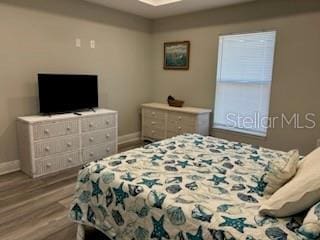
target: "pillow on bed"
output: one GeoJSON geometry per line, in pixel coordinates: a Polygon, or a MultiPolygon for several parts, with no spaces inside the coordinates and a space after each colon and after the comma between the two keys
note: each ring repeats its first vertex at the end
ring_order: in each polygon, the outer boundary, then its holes
{"type": "Polygon", "coordinates": [[[319,202],[311,208],[305,218],[303,222],[303,225],[299,228],[298,232],[302,235],[308,239],[319,239],[320,237],[320,202],[319,202]]]}
{"type": "Polygon", "coordinates": [[[320,148],[318,148],[305,157],[300,165],[296,174],[291,180],[273,194],[268,200],[264,202],[260,209],[260,214],[273,216],[278,217],[285,217],[293,215],[298,213],[309,208],[320,200],[320,148]]]}
{"type": "Polygon", "coordinates": [[[299,158],[299,154],[298,150],[293,150],[289,152],[288,153],[288,154],[282,157],[271,162],[267,174],[264,179],[268,184],[264,192],[268,194],[272,194],[276,191],[291,179],[295,174],[297,170],[299,158]]]}

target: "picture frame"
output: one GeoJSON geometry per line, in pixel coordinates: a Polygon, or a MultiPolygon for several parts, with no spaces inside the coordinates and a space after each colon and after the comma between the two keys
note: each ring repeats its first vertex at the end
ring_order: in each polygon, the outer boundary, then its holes
{"type": "Polygon", "coordinates": [[[189,70],[190,60],[190,41],[177,41],[175,42],[165,42],[164,45],[164,57],[163,68],[166,70],[189,70]]]}

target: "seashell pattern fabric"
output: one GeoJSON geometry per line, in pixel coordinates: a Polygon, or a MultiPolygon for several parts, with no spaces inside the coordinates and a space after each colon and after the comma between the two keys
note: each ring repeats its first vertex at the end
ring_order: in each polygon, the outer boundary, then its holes
{"type": "MultiPolygon", "coordinates": [[[[265,240],[307,239],[301,232],[302,217],[296,216],[281,219],[258,215],[258,209],[269,196],[264,192],[268,185],[265,180],[270,164],[277,159],[286,157],[288,153],[220,139],[193,134],[186,134],[112,156],[102,160],[88,164],[79,172],[75,196],[70,209],[70,218],[77,223],[92,226],[106,234],[110,239],[119,240],[146,240],[150,239],[161,240],[236,240],[265,240]]],[[[316,213],[320,212],[317,207],[316,213]]]]}
{"type": "Polygon", "coordinates": [[[309,211],[306,216],[303,222],[303,225],[299,228],[298,232],[303,235],[307,239],[313,240],[320,239],[320,202],[319,202],[313,206],[309,211]]]}

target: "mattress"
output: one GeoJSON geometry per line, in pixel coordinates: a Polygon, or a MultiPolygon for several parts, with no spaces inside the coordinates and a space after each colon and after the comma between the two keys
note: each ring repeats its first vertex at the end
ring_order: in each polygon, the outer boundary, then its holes
{"type": "Polygon", "coordinates": [[[287,239],[304,239],[295,231],[300,227],[302,216],[278,219],[259,215],[258,210],[261,204],[269,197],[263,193],[267,183],[263,180],[271,162],[287,153],[251,145],[228,141],[211,137],[204,137],[200,135],[186,134],[152,144],[88,164],[79,173],[75,196],[70,211],[70,217],[74,222],[94,227],[113,239],[124,240],[170,239],[175,240],[239,239],[243,240],[266,239],[282,240],[287,239]]]}

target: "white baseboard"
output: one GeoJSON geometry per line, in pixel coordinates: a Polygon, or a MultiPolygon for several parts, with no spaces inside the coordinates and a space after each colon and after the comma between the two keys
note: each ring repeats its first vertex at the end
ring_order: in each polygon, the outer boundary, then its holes
{"type": "MultiPolygon", "coordinates": [[[[20,162],[19,160],[15,160],[15,161],[0,163],[0,175],[2,175],[14,172],[20,170],[20,162]]],[[[140,140],[141,138],[141,134],[140,132],[137,132],[126,135],[120,136],[118,138],[118,145],[140,140]]]]}
{"type": "Polygon", "coordinates": [[[15,161],[6,162],[2,163],[0,163],[0,175],[5,175],[3,174],[11,173],[17,171],[21,170],[20,169],[20,162],[19,160],[15,160],[15,161]]]}
{"type": "Polygon", "coordinates": [[[141,133],[139,132],[134,132],[136,133],[132,133],[127,135],[119,136],[118,139],[118,145],[127,143],[140,140],[141,138],[141,133]]]}

